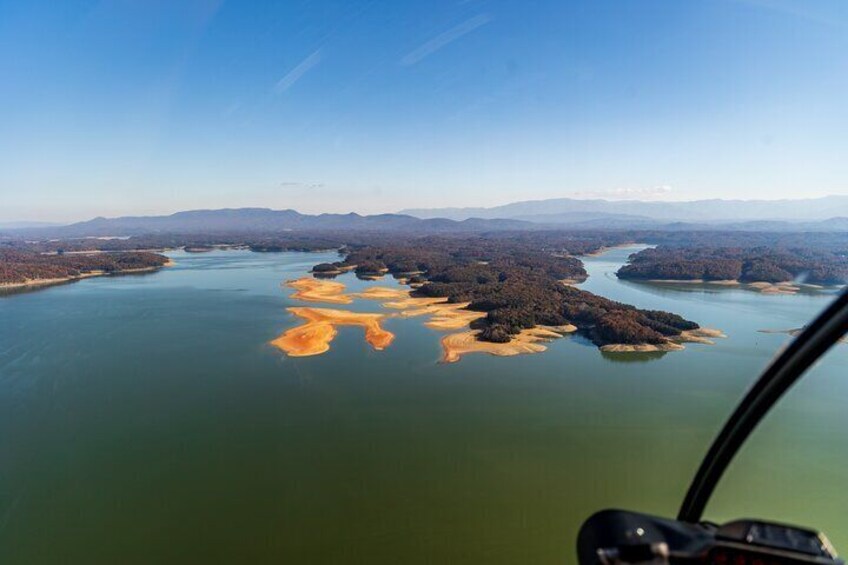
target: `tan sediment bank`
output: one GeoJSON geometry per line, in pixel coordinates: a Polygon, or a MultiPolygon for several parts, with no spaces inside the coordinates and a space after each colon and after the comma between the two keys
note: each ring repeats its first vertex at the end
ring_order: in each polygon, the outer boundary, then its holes
{"type": "Polygon", "coordinates": [[[101,276],[99,275],[87,273],[86,274],[75,277],[52,278],[48,279],[29,279],[23,282],[9,283],[0,283],[0,289],[10,289],[45,286],[57,285],[95,276],[101,276]]]}
{"type": "MultiPolygon", "coordinates": [[[[649,279],[645,282],[660,284],[704,284],[720,286],[739,286],[742,284],[737,280],[730,279],[726,280],[716,280],[694,279],[649,279]]],[[[636,279],[622,279],[625,280],[638,280],[636,279]]]]}
{"type": "Polygon", "coordinates": [[[376,350],[382,350],[393,342],[394,335],[381,327],[380,323],[386,316],[382,314],[372,313],[358,313],[335,309],[302,307],[292,307],[287,310],[306,321],[299,326],[289,329],[270,343],[289,355],[296,357],[316,355],[329,351],[330,343],[337,334],[336,326],[358,326],[364,328],[366,341],[376,350]]]}
{"type": "Polygon", "coordinates": [[[84,273],[74,276],[45,279],[29,279],[23,282],[13,283],[0,283],[0,290],[36,287],[57,285],[76,281],[89,278],[104,276],[116,276],[126,274],[133,274],[154,272],[164,267],[169,267],[176,264],[170,259],[161,266],[155,266],[132,269],[127,269],[110,273],[102,270],[96,270],[84,273]]]}
{"type": "Polygon", "coordinates": [[[285,282],[285,286],[297,290],[292,294],[292,298],[310,302],[320,302],[338,304],[349,304],[353,301],[352,298],[344,294],[345,286],[343,283],[306,277],[285,282]]]}
{"type": "Polygon", "coordinates": [[[429,320],[424,325],[430,328],[441,330],[453,330],[467,328],[471,322],[486,316],[485,312],[470,311],[465,309],[469,303],[450,303],[444,298],[429,298],[408,297],[384,303],[383,307],[399,310],[399,316],[405,318],[423,316],[429,316],[429,320]]]}
{"type": "MultiPolygon", "coordinates": [[[[801,327],[799,328],[795,328],[783,330],[772,330],[768,329],[758,330],[758,333],[773,334],[785,334],[794,337],[798,336],[802,332],[807,328],[805,327],[801,327]]],[[[848,336],[844,336],[837,341],[843,344],[848,344],[848,336]]]]}
{"type": "Polygon", "coordinates": [[[790,282],[768,283],[770,282],[752,282],[746,286],[752,290],[756,290],[764,294],[797,294],[801,288],[801,286],[790,282]]]}
{"type": "Polygon", "coordinates": [[[710,328],[699,328],[694,330],[689,330],[683,331],[680,335],[673,338],[672,339],[679,342],[687,342],[708,344],[711,345],[715,343],[712,339],[715,338],[726,338],[727,336],[721,330],[710,328]]]}
{"type": "Polygon", "coordinates": [[[523,354],[544,352],[547,348],[543,343],[560,337],[564,334],[576,331],[576,326],[563,326],[556,329],[545,327],[540,327],[524,330],[507,343],[496,343],[478,340],[477,336],[479,332],[474,330],[450,334],[443,337],[441,341],[443,352],[442,360],[447,363],[458,362],[462,356],[471,353],[486,353],[497,356],[513,356],[523,354]]]}
{"type": "Polygon", "coordinates": [[[683,345],[669,341],[661,344],[609,344],[601,346],[599,349],[604,352],[623,353],[658,352],[665,351],[676,351],[685,349],[683,345]]]}
{"type": "Polygon", "coordinates": [[[629,352],[637,353],[644,352],[678,351],[685,349],[683,343],[697,343],[711,345],[715,343],[712,339],[727,337],[721,330],[706,328],[700,328],[695,330],[689,330],[683,331],[680,335],[671,337],[666,342],[658,344],[610,344],[599,347],[601,351],[618,353],[629,352]]]}
{"type": "MultiPolygon", "coordinates": [[[[765,294],[784,295],[791,295],[796,294],[802,290],[808,290],[813,291],[826,289],[827,287],[820,285],[804,283],[798,283],[791,281],[786,281],[774,283],[762,281],[758,281],[746,283],[736,280],[715,280],[693,279],[687,280],[665,279],[650,279],[645,282],[657,284],[672,285],[691,285],[695,284],[719,286],[724,287],[735,287],[758,292],[765,294]]],[[[639,282],[638,280],[632,279],[624,279],[635,282],[639,282]]]]}

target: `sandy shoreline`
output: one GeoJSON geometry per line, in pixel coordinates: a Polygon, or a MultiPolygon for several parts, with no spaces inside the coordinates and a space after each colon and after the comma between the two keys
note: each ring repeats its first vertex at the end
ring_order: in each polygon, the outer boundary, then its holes
{"type": "Polygon", "coordinates": [[[682,331],[680,335],[670,337],[666,342],[658,344],[609,344],[599,347],[601,351],[608,352],[623,353],[628,352],[632,353],[677,351],[685,349],[684,343],[697,343],[709,345],[714,345],[713,338],[724,338],[727,336],[721,331],[716,329],[706,328],[700,328],[693,330],[682,331]]]}
{"type": "Polygon", "coordinates": [[[463,355],[471,353],[485,353],[497,356],[513,356],[522,354],[541,353],[548,348],[542,344],[577,330],[575,326],[563,326],[556,329],[542,326],[524,330],[518,334],[508,343],[495,343],[476,339],[480,331],[472,330],[449,334],[442,338],[441,343],[443,350],[442,362],[451,363],[459,361],[463,355]]]}
{"type": "Polygon", "coordinates": [[[98,270],[85,273],[75,276],[46,279],[32,279],[19,283],[0,283],[0,290],[8,289],[29,288],[57,285],[95,277],[106,276],[114,276],[126,274],[133,274],[154,272],[162,268],[175,265],[175,261],[169,260],[161,266],[155,266],[132,269],[127,269],[110,273],[102,270],[98,270]]]}
{"type": "Polygon", "coordinates": [[[682,280],[674,279],[628,279],[626,278],[621,280],[636,282],[645,282],[653,284],[674,285],[710,285],[724,287],[734,287],[766,294],[783,295],[793,295],[803,290],[814,291],[825,290],[829,288],[839,288],[806,283],[798,283],[791,281],[785,281],[774,283],[764,281],[744,282],[737,280],[715,280],[693,279],[682,280]]]}

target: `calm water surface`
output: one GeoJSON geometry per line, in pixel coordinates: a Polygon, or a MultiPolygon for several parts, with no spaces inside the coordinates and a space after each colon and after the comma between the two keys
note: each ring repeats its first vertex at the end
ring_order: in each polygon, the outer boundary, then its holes
{"type": "MultiPolygon", "coordinates": [[[[741,290],[694,287],[672,288],[620,282],[612,274],[634,249],[619,249],[586,261],[591,276],[582,288],[642,307],[667,309],[729,334],[714,346],[693,345],[669,355],[605,355],[577,335],[558,340],[543,354],[510,358],[470,356],[455,364],[440,364],[439,332],[425,328],[419,320],[390,319],[385,324],[398,338],[385,352],[371,351],[358,328],[342,328],[328,355],[288,359],[266,343],[297,321],[284,310],[293,303],[279,284],[335,254],[173,253],[178,265],[151,275],[91,279],[45,290],[0,297],[0,563],[573,563],[575,534],[583,518],[601,507],[623,507],[673,515],[712,437],[756,375],[788,338],[756,330],[798,328],[827,304],[827,296],[766,296],[741,290]]],[[[755,515],[824,528],[838,548],[848,551],[848,419],[847,346],[840,347],[799,384],[759,430],[726,477],[707,513],[712,520],[755,515]]],[[[347,274],[340,279],[354,289],[393,282],[364,283],[347,274]]],[[[360,302],[353,308],[379,311],[378,303],[360,302]]]]}

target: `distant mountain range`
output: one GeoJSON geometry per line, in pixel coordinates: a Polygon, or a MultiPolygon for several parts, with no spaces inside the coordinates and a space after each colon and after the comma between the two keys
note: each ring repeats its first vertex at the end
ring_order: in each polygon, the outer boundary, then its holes
{"type": "Polygon", "coordinates": [[[331,231],[335,230],[419,232],[424,233],[503,230],[508,229],[525,229],[537,227],[533,223],[517,220],[468,219],[460,221],[445,219],[422,219],[400,214],[360,215],[355,213],[308,215],[292,210],[273,210],[265,208],[240,208],[230,209],[185,211],[165,216],[132,216],[113,218],[99,217],[91,220],[63,226],[13,230],[18,235],[37,237],[85,237],[126,236],[161,233],[199,234],[204,233],[298,231],[331,231]]]}
{"type": "Polygon", "coordinates": [[[34,225],[28,223],[0,226],[0,231],[20,237],[49,238],[124,236],[163,233],[197,234],[235,232],[314,231],[385,231],[429,233],[543,229],[586,229],[704,230],[719,229],[758,231],[848,231],[848,196],[830,196],[825,198],[769,201],[759,200],[709,200],[678,202],[557,199],[519,202],[490,208],[453,208],[408,210],[395,214],[361,215],[355,213],[307,215],[290,209],[247,208],[185,211],[163,216],[130,216],[114,218],[99,218],[67,225],[34,225]]]}
{"type": "Polygon", "coordinates": [[[828,196],[823,198],[784,200],[725,200],[717,199],[679,202],[659,201],[630,201],[588,200],[564,198],[519,202],[493,207],[414,209],[404,210],[399,213],[422,218],[444,218],[456,220],[471,218],[520,220],[543,224],[553,224],[572,227],[640,228],[663,229],[678,223],[693,224],[689,228],[710,225],[717,227],[733,224],[740,226],[748,225],[748,229],[768,229],[750,222],[771,222],[771,229],[785,229],[787,224],[802,224],[819,229],[845,229],[848,215],[848,196],[828,196]],[[826,220],[831,224],[817,225],[826,220]]]}

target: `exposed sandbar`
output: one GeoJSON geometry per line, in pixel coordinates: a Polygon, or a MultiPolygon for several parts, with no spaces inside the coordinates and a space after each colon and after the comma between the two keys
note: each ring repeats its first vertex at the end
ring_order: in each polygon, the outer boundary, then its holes
{"type": "Polygon", "coordinates": [[[321,280],[309,277],[302,277],[304,278],[286,281],[285,285],[296,290],[291,296],[292,298],[310,302],[319,302],[337,304],[350,304],[353,300],[351,297],[344,294],[345,286],[343,283],[326,280],[321,280]]]}
{"type": "Polygon", "coordinates": [[[446,297],[413,297],[408,290],[382,287],[372,287],[362,292],[352,295],[356,297],[377,300],[388,300],[382,303],[383,307],[401,311],[397,314],[403,318],[423,316],[431,317],[424,325],[433,329],[452,330],[465,328],[473,321],[486,316],[485,312],[470,311],[465,309],[469,303],[449,303],[446,297]]]}
{"type": "MultiPolygon", "coordinates": [[[[474,330],[450,334],[443,337],[441,341],[443,352],[442,362],[451,363],[459,361],[462,356],[471,353],[486,353],[497,356],[512,356],[531,353],[540,353],[548,348],[541,343],[561,337],[564,332],[559,332],[546,327],[536,327],[536,328],[524,330],[517,335],[508,343],[496,343],[478,340],[477,336],[479,332],[474,330]]],[[[559,329],[566,329],[564,326],[559,329]]]]}
{"type": "MultiPolygon", "coordinates": [[[[745,282],[731,279],[723,280],[685,279],[649,279],[644,281],[652,284],[675,285],[706,285],[726,287],[736,287],[765,294],[778,295],[792,295],[796,294],[802,290],[814,291],[827,289],[828,287],[821,285],[794,282],[794,281],[770,282],[763,281],[745,282]]],[[[639,279],[623,279],[634,282],[640,282],[639,279]]]]}
{"type": "Polygon", "coordinates": [[[749,288],[756,290],[764,294],[770,294],[789,295],[796,294],[800,291],[800,286],[788,281],[786,282],[771,283],[769,282],[753,282],[748,284],[749,288]]]}
{"type": "Polygon", "coordinates": [[[394,339],[395,335],[382,328],[381,321],[387,316],[376,313],[362,313],[326,308],[292,307],[287,310],[306,321],[302,325],[289,329],[270,343],[293,357],[311,356],[324,353],[329,350],[330,344],[337,334],[336,326],[358,326],[364,328],[366,341],[376,350],[384,350],[394,339]]]}
{"type": "MultiPolygon", "coordinates": [[[[649,279],[647,282],[659,284],[702,284],[721,286],[739,286],[741,283],[737,280],[732,279],[720,280],[690,279],[649,279]]],[[[623,279],[626,280],[637,280],[635,279],[623,279]]]]}
{"type": "MultiPolygon", "coordinates": [[[[794,337],[798,336],[801,333],[806,329],[806,326],[802,327],[783,330],[774,330],[768,329],[758,330],[759,333],[774,334],[785,334],[794,337]]],[[[837,342],[844,344],[848,344],[848,336],[843,336],[837,342]]]]}
{"type": "Polygon", "coordinates": [[[468,303],[449,303],[446,298],[434,297],[412,297],[407,295],[407,297],[383,303],[383,307],[400,310],[399,315],[405,318],[423,316],[429,316],[429,320],[425,324],[428,328],[443,330],[454,330],[466,328],[475,320],[485,317],[487,313],[467,310],[468,303]]]}
{"type": "Polygon", "coordinates": [[[670,338],[673,341],[680,343],[688,342],[712,345],[716,342],[713,341],[714,338],[726,338],[727,336],[720,330],[709,328],[698,328],[698,329],[682,331],[680,335],[670,338]]]}
{"type": "Polygon", "coordinates": [[[375,300],[385,300],[400,299],[409,297],[409,291],[399,288],[377,287],[370,287],[361,292],[353,294],[354,297],[375,300]]]}

